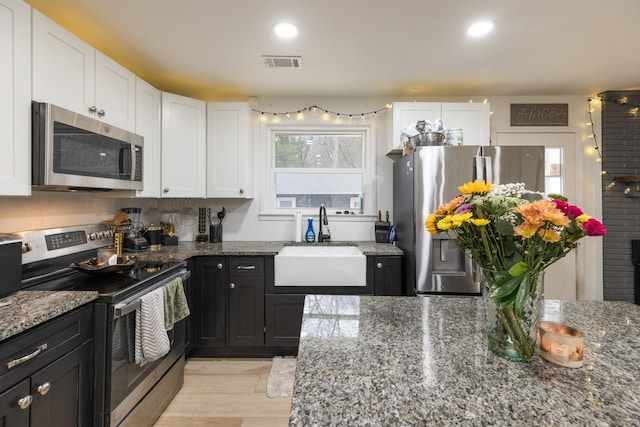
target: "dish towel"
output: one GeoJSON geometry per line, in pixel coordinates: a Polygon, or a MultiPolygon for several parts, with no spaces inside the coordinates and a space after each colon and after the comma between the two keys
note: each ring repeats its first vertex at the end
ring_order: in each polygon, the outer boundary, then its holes
{"type": "Polygon", "coordinates": [[[158,359],[168,353],[170,349],[170,345],[169,338],[164,327],[164,302],[162,287],[140,297],[141,307],[136,312],[135,343],[135,362],[141,366],[158,359]]]}
{"type": "Polygon", "coordinates": [[[162,287],[164,295],[164,326],[167,331],[173,329],[174,324],[187,317],[190,313],[187,300],[184,292],[182,279],[179,277],[169,282],[162,287]]]}

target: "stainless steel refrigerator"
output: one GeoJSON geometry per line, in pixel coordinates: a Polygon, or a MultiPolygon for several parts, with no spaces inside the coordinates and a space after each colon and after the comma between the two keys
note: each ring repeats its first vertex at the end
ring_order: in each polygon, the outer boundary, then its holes
{"type": "Polygon", "coordinates": [[[495,185],[507,183],[525,183],[528,190],[544,191],[545,180],[544,171],[544,146],[455,146],[418,146],[412,153],[394,161],[393,204],[397,246],[403,250],[404,293],[408,295],[421,294],[451,294],[477,295],[481,293],[479,272],[474,264],[445,233],[430,235],[425,228],[423,220],[441,204],[454,198],[460,193],[457,187],[475,179],[490,181],[495,185]]]}

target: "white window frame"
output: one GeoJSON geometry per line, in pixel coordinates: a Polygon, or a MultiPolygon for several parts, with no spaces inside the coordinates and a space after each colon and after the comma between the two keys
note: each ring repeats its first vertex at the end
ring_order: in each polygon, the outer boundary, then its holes
{"type": "MultiPolygon", "coordinates": [[[[362,176],[362,189],[364,196],[364,203],[363,210],[364,214],[373,215],[376,204],[376,136],[375,121],[358,119],[358,123],[354,118],[353,123],[344,123],[341,119],[328,123],[324,121],[319,123],[294,123],[287,121],[282,122],[262,123],[260,135],[259,164],[260,176],[264,178],[260,180],[260,219],[267,219],[274,217],[289,217],[299,211],[304,215],[317,215],[316,208],[277,208],[275,193],[275,135],[279,133],[317,134],[326,133],[361,133],[363,137],[364,161],[362,176]]],[[[333,208],[327,213],[336,214],[333,208]]],[[[318,173],[317,169],[311,172],[318,173]]],[[[338,171],[345,172],[343,168],[338,171]]]]}

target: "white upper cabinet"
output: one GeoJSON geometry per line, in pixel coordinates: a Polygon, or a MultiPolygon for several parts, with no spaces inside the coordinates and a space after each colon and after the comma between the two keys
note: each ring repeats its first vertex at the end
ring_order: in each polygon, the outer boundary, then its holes
{"type": "Polygon", "coordinates": [[[31,99],[31,59],[29,54],[31,42],[30,25],[30,7],[20,0],[0,0],[0,65],[0,119],[0,181],[0,195],[30,195],[31,187],[30,147],[31,99]]]}
{"type": "Polygon", "coordinates": [[[138,77],[136,81],[136,124],[135,133],[144,137],[143,153],[143,180],[144,188],[136,193],[138,197],[161,197],[161,101],[162,97],[160,91],[138,77]]]}
{"type": "Polygon", "coordinates": [[[401,137],[402,131],[406,126],[414,124],[419,120],[425,120],[431,122],[441,118],[447,129],[462,129],[464,145],[489,145],[490,137],[490,106],[486,103],[470,103],[462,102],[458,103],[422,102],[393,102],[391,114],[387,113],[387,151],[391,154],[401,154],[403,141],[401,137]]]}
{"type": "Polygon", "coordinates": [[[252,156],[249,147],[249,105],[245,102],[209,102],[207,106],[207,198],[253,198],[252,183],[251,162],[252,156]]]}
{"type": "Polygon", "coordinates": [[[105,122],[130,131],[135,131],[135,75],[34,9],[32,15],[33,99],[40,102],[48,102],[105,122]]]}
{"type": "Polygon", "coordinates": [[[206,198],[206,102],[178,95],[162,92],[162,172],[162,197],[173,198],[206,198]]]}
{"type": "Polygon", "coordinates": [[[442,103],[442,110],[441,117],[447,129],[462,129],[463,135],[464,145],[476,145],[485,146],[490,144],[490,105],[487,103],[469,103],[464,102],[460,103],[442,103]]]}

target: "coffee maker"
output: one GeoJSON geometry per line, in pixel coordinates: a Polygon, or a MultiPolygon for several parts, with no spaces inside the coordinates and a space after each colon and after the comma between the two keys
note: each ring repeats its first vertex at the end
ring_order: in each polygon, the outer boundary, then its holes
{"type": "Polygon", "coordinates": [[[148,249],[149,246],[147,240],[142,235],[142,227],[143,225],[140,221],[141,208],[130,207],[128,208],[123,208],[121,211],[127,214],[130,223],[122,230],[124,236],[123,247],[131,251],[142,251],[148,249]]]}

